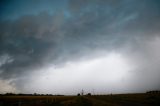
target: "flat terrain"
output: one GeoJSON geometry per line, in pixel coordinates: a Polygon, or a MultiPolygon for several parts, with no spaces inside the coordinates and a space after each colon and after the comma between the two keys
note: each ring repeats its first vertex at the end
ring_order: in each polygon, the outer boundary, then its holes
{"type": "Polygon", "coordinates": [[[119,94],[116,95],[103,95],[85,96],[0,96],[0,106],[160,106],[160,94],[119,94]]]}

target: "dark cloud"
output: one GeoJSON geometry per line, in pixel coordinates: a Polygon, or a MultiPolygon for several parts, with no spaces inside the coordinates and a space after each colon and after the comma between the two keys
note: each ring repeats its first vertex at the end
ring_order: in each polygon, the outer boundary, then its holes
{"type": "MultiPolygon", "coordinates": [[[[1,19],[0,24],[0,70],[3,70],[0,74],[1,78],[7,79],[19,77],[25,74],[51,63],[57,65],[65,63],[67,61],[71,61],[80,59],[80,58],[89,56],[96,55],[97,51],[104,50],[108,52],[111,51],[115,51],[123,53],[135,64],[139,60],[138,70],[136,71],[142,70],[142,72],[146,72],[145,66],[149,65],[151,70],[152,68],[155,72],[153,73],[159,73],[158,68],[159,70],[159,55],[155,55],[154,53],[159,53],[159,51],[154,51],[160,46],[159,44],[153,45],[149,42],[154,42],[155,38],[159,38],[160,16],[160,4],[158,0],[123,0],[119,1],[115,0],[69,0],[67,7],[56,10],[53,14],[48,13],[51,11],[44,10],[40,11],[35,14],[20,14],[18,18],[14,19],[13,20],[11,16],[9,20],[8,15],[6,16],[8,20],[1,19]],[[152,54],[149,50],[155,47],[152,54]],[[148,64],[155,63],[152,67],[148,64]],[[147,63],[143,61],[150,61],[147,63]]],[[[2,7],[1,11],[1,15],[5,16],[5,6],[7,2],[1,2],[2,7]]],[[[141,79],[142,74],[139,74],[137,77],[141,79]]],[[[62,4],[58,2],[58,6],[62,4]]]]}

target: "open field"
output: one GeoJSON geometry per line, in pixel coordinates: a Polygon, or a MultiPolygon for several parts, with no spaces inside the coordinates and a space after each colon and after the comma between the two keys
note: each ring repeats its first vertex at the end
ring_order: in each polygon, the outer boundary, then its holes
{"type": "Polygon", "coordinates": [[[120,94],[118,95],[103,95],[85,96],[0,96],[0,106],[160,106],[160,94],[120,94]]]}

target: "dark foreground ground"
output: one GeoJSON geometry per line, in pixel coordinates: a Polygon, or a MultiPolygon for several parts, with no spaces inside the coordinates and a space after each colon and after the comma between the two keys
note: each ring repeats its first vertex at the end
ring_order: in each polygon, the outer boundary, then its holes
{"type": "Polygon", "coordinates": [[[103,95],[85,96],[0,96],[0,106],[160,106],[160,94],[121,94],[119,95],[103,95]]]}

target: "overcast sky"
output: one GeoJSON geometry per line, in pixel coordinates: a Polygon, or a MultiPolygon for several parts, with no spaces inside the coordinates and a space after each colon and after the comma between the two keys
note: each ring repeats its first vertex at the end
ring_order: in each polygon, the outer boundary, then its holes
{"type": "Polygon", "coordinates": [[[76,94],[83,89],[86,93],[88,92],[100,94],[138,92],[145,92],[149,90],[160,90],[160,0],[1,0],[0,3],[0,93],[12,92],[15,93],[41,93],[64,94],[76,94]]]}

